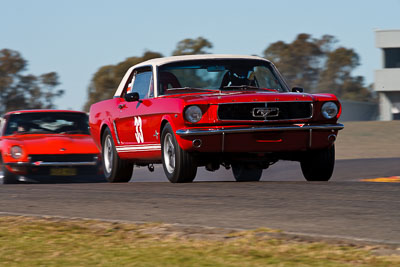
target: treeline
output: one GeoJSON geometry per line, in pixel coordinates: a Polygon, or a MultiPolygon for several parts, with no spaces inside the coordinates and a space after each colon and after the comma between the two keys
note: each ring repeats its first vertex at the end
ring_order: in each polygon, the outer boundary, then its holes
{"type": "Polygon", "coordinates": [[[28,109],[47,109],[54,108],[54,99],[63,95],[64,91],[55,89],[59,85],[58,74],[54,72],[47,73],[37,76],[30,74],[23,74],[27,67],[27,61],[23,59],[19,52],[8,49],[2,49],[0,52],[0,114],[11,110],[28,109]]]}
{"type": "MultiPolygon", "coordinates": [[[[340,99],[363,101],[375,101],[374,95],[371,86],[366,86],[363,76],[355,76],[351,74],[360,64],[360,59],[357,53],[352,49],[339,46],[336,38],[330,35],[325,35],[320,38],[313,38],[310,34],[301,33],[290,43],[279,41],[271,44],[262,52],[262,56],[270,60],[275,64],[291,86],[299,86],[304,88],[306,92],[315,93],[319,92],[336,94],[340,99]]],[[[5,112],[11,110],[31,108],[54,108],[53,100],[63,95],[63,90],[56,89],[59,83],[57,73],[53,72],[38,76],[21,74],[26,70],[27,63],[18,52],[8,49],[2,49],[0,53],[0,112],[5,112]]],[[[100,67],[91,80],[88,87],[87,99],[83,109],[88,112],[91,104],[112,97],[121,79],[128,68],[143,61],[164,56],[156,51],[147,51],[141,56],[133,56],[115,65],[108,65],[100,67]]],[[[183,55],[212,53],[213,44],[202,36],[195,39],[184,39],[178,43],[171,55],[183,55]]]]}
{"type": "MultiPolygon", "coordinates": [[[[84,111],[89,111],[91,105],[99,101],[112,98],[123,76],[129,67],[139,63],[150,59],[163,57],[163,55],[157,52],[147,51],[140,57],[130,57],[116,65],[107,65],[100,68],[94,75],[88,88],[88,96],[87,101],[84,106],[84,111]]],[[[185,39],[179,42],[178,43],[176,48],[171,55],[175,56],[180,55],[203,54],[208,53],[208,49],[212,48],[212,45],[209,41],[202,37],[198,37],[197,39],[185,39]]]]}
{"type": "MultiPolygon", "coordinates": [[[[362,76],[353,76],[352,73],[355,68],[360,65],[360,60],[358,54],[352,49],[343,47],[337,45],[338,41],[335,37],[329,35],[325,35],[320,38],[314,38],[308,34],[303,33],[298,35],[294,41],[290,43],[280,41],[270,44],[263,52],[263,57],[267,58],[275,64],[291,86],[296,86],[303,87],[306,92],[315,93],[319,92],[324,93],[332,93],[336,95],[341,99],[360,101],[374,101],[374,96],[371,86],[367,87],[362,76]]],[[[129,67],[142,61],[163,56],[159,53],[152,51],[147,51],[140,57],[131,57],[116,65],[109,65],[101,67],[94,75],[88,89],[88,98],[83,110],[88,111],[91,104],[112,97],[123,75],[129,67]]],[[[176,48],[172,53],[173,56],[179,55],[202,54],[209,53],[213,46],[211,42],[201,36],[196,39],[185,39],[179,42],[176,48]]]]}
{"type": "Polygon", "coordinates": [[[303,87],[306,91],[314,93],[333,93],[341,99],[361,101],[373,101],[372,86],[366,87],[363,76],[352,76],[353,70],[360,65],[360,59],[357,53],[353,49],[337,46],[338,42],[336,38],[330,35],[324,35],[320,39],[311,37],[311,35],[302,33],[291,43],[287,43],[280,41],[273,43],[263,51],[263,56],[275,63],[290,85],[303,87]]]}

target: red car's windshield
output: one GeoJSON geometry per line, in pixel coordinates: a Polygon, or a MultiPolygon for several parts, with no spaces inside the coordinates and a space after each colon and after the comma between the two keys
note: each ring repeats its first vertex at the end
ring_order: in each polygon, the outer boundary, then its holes
{"type": "Polygon", "coordinates": [[[89,134],[88,121],[88,117],[85,113],[62,112],[34,112],[30,113],[26,113],[12,114],[8,117],[6,127],[4,132],[4,136],[16,134],[55,134],[53,133],[61,134],[65,133],[72,134],[89,134]]]}
{"type": "Polygon", "coordinates": [[[159,94],[182,93],[182,89],[186,89],[191,90],[195,89],[222,90],[241,90],[250,89],[248,90],[266,89],[283,92],[287,90],[286,86],[273,66],[267,62],[256,60],[239,60],[232,59],[228,60],[199,60],[189,61],[167,64],[159,68],[159,94]],[[177,89],[181,89],[179,92],[177,89]]]}

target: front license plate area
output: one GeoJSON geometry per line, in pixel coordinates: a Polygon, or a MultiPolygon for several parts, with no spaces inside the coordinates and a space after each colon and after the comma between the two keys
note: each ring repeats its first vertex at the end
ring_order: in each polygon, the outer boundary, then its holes
{"type": "Polygon", "coordinates": [[[76,176],[77,174],[77,169],[75,168],[51,168],[50,171],[50,175],[55,176],[76,176]]]}

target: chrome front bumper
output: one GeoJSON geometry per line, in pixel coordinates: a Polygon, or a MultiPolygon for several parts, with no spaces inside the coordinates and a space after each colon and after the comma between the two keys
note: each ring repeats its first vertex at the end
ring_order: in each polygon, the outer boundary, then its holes
{"type": "Polygon", "coordinates": [[[247,127],[232,127],[206,128],[181,129],[176,131],[176,134],[183,137],[186,136],[209,135],[221,134],[236,133],[266,132],[283,131],[303,131],[322,130],[326,131],[333,130],[335,131],[344,129],[344,124],[337,123],[339,124],[316,124],[310,125],[306,124],[288,125],[261,126],[247,127]]]}

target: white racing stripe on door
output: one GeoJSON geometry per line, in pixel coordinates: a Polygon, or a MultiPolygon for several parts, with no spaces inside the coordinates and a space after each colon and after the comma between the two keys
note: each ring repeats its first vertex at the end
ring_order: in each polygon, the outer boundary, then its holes
{"type": "Polygon", "coordinates": [[[161,150],[161,145],[157,144],[151,145],[153,144],[150,144],[146,145],[136,145],[120,146],[116,146],[117,153],[118,152],[133,152],[150,151],[154,151],[161,150]]]}

